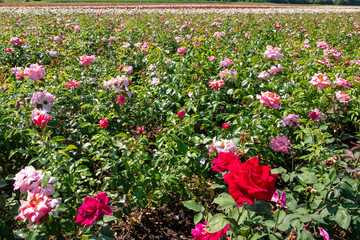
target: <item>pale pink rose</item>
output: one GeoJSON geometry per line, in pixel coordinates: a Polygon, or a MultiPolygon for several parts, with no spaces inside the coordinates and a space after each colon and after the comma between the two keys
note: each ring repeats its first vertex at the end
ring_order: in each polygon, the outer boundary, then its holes
{"type": "Polygon", "coordinates": [[[6,85],[2,85],[4,86],[0,86],[0,88],[3,88],[4,90],[8,90],[8,86],[6,85]]]}
{"type": "Polygon", "coordinates": [[[59,52],[55,51],[51,50],[52,51],[47,51],[48,54],[52,57],[57,57],[58,53],[59,52]]]}
{"type": "Polygon", "coordinates": [[[329,81],[327,76],[321,73],[318,73],[313,76],[311,81],[309,82],[312,84],[316,86],[317,88],[322,89],[326,88],[326,87],[331,85],[331,82],[329,81]]]}
{"type": "Polygon", "coordinates": [[[231,70],[226,69],[224,70],[219,72],[220,79],[223,79],[221,80],[228,78],[229,81],[234,81],[235,77],[238,73],[235,69],[231,69],[231,70]]]}
{"type": "Polygon", "coordinates": [[[267,59],[271,59],[278,60],[282,58],[283,58],[283,56],[280,51],[281,49],[277,47],[273,48],[272,46],[266,46],[267,50],[265,51],[264,55],[267,59]]]}
{"type": "Polygon", "coordinates": [[[120,92],[123,89],[127,91],[127,92],[129,96],[129,92],[131,96],[131,93],[128,87],[129,85],[129,79],[124,75],[120,76],[122,77],[118,76],[116,78],[112,78],[112,79],[103,83],[103,87],[106,89],[113,88],[116,92],[120,92]]]}
{"type": "Polygon", "coordinates": [[[36,64],[32,64],[31,63],[30,68],[26,68],[25,70],[27,77],[31,79],[36,81],[45,77],[45,69],[40,66],[41,65],[36,64]]]}
{"type": "Polygon", "coordinates": [[[224,81],[222,80],[213,80],[215,81],[211,81],[210,80],[209,85],[211,88],[209,89],[222,88],[224,85],[224,81]]]}
{"type": "Polygon", "coordinates": [[[329,47],[327,43],[323,41],[319,41],[318,43],[317,41],[317,47],[324,49],[327,49],[329,47]]]}
{"type": "Polygon", "coordinates": [[[270,78],[270,73],[267,72],[267,71],[263,71],[258,74],[258,79],[265,79],[266,80],[270,78]]]}
{"type": "Polygon", "coordinates": [[[267,71],[271,74],[275,74],[274,75],[277,73],[282,71],[282,67],[279,63],[277,66],[273,66],[267,71]]]}
{"type": "Polygon", "coordinates": [[[41,186],[41,183],[43,179],[44,175],[41,170],[37,170],[32,166],[28,166],[23,169],[15,175],[14,181],[15,181],[13,185],[15,190],[19,189],[21,193],[25,193],[27,191],[34,192],[32,191],[44,192],[45,195],[48,196],[52,195],[55,191],[55,189],[52,184],[56,182],[56,178],[54,177],[49,177],[48,182],[44,190],[41,186]]]}
{"type": "Polygon", "coordinates": [[[330,63],[330,59],[329,59],[325,57],[324,60],[317,60],[317,63],[324,65],[325,64],[329,64],[330,63]]]}
{"type": "Polygon", "coordinates": [[[52,199],[47,196],[43,193],[40,194],[35,191],[36,192],[29,192],[27,196],[27,200],[26,201],[22,200],[20,200],[21,205],[20,208],[20,214],[15,218],[19,220],[24,220],[25,223],[26,219],[27,219],[31,222],[27,225],[29,226],[34,223],[39,223],[40,219],[46,215],[60,203],[62,201],[59,199],[52,199]]]}
{"type": "Polygon", "coordinates": [[[213,143],[210,144],[206,146],[210,154],[217,153],[226,152],[230,152],[234,153],[239,149],[232,141],[228,140],[220,139],[222,140],[218,141],[217,142],[216,137],[213,139],[213,143]]]}
{"type": "Polygon", "coordinates": [[[318,120],[322,121],[327,119],[327,115],[320,111],[320,110],[316,108],[311,112],[309,112],[309,118],[313,120],[314,121],[320,121],[318,120]]]}
{"type": "Polygon", "coordinates": [[[95,60],[95,56],[88,56],[84,54],[84,55],[79,57],[79,64],[85,66],[90,66],[95,60]]]}
{"type": "Polygon", "coordinates": [[[177,52],[180,56],[181,56],[185,55],[186,51],[186,47],[182,47],[178,49],[177,52]]]}
{"type": "Polygon", "coordinates": [[[345,88],[350,88],[351,83],[343,78],[338,78],[335,80],[335,84],[339,85],[345,88]]]}
{"type": "Polygon", "coordinates": [[[290,114],[286,116],[284,116],[282,117],[283,123],[281,126],[284,127],[288,126],[295,129],[299,125],[300,121],[299,120],[299,116],[295,114],[290,114]]]}
{"type": "Polygon", "coordinates": [[[276,109],[280,108],[280,97],[278,97],[276,93],[266,92],[262,92],[261,90],[261,96],[258,95],[257,98],[260,99],[260,103],[265,104],[263,105],[270,106],[272,108],[276,109]]]}
{"type": "Polygon", "coordinates": [[[152,78],[151,84],[155,86],[159,85],[161,83],[159,79],[160,78],[153,77],[155,78],[152,78]]]}
{"type": "Polygon", "coordinates": [[[286,205],[286,194],[284,190],[281,195],[282,196],[279,196],[279,192],[277,191],[275,191],[273,196],[272,197],[270,201],[271,201],[276,203],[278,207],[285,207],[286,205]]]}
{"type": "Polygon", "coordinates": [[[233,64],[234,64],[233,61],[227,58],[224,59],[224,60],[220,62],[220,65],[223,67],[227,67],[233,64]]]}
{"type": "Polygon", "coordinates": [[[289,139],[285,136],[276,136],[276,137],[269,140],[271,141],[270,148],[271,148],[276,152],[281,152],[287,154],[289,154],[289,150],[293,149],[290,147],[291,143],[289,139]]]}
{"type": "Polygon", "coordinates": [[[63,86],[68,89],[70,88],[74,88],[78,87],[81,83],[79,82],[70,80],[70,81],[67,82],[67,85],[63,86]]]}
{"type": "Polygon", "coordinates": [[[211,61],[213,61],[217,58],[215,56],[211,56],[207,58],[211,61]]]}
{"type": "Polygon", "coordinates": [[[326,49],[324,53],[325,56],[331,56],[335,58],[336,59],[340,59],[342,57],[342,53],[334,49],[326,49]]]}
{"type": "Polygon", "coordinates": [[[41,127],[44,125],[46,125],[51,118],[51,116],[47,114],[47,111],[36,109],[38,108],[35,108],[30,116],[32,120],[33,123],[38,126],[41,127]]]}
{"type": "Polygon", "coordinates": [[[16,74],[23,70],[23,68],[19,67],[13,67],[15,68],[11,68],[10,71],[11,74],[16,74]]]}
{"type": "Polygon", "coordinates": [[[155,65],[151,64],[150,66],[149,64],[148,70],[151,71],[155,71],[157,68],[155,65]]]}
{"type": "Polygon", "coordinates": [[[350,96],[349,96],[344,92],[340,91],[336,91],[338,92],[335,92],[335,94],[337,101],[341,102],[339,103],[344,103],[348,104],[349,100],[350,100],[350,96]]]}
{"type": "Polygon", "coordinates": [[[39,104],[42,105],[42,108],[47,111],[50,111],[51,109],[51,108],[56,100],[54,96],[51,94],[45,91],[41,92],[34,92],[30,102],[30,105],[34,105],[35,107],[39,104]]]}
{"type": "Polygon", "coordinates": [[[129,67],[124,67],[123,69],[125,73],[131,75],[133,71],[133,67],[131,66],[129,67]]]}

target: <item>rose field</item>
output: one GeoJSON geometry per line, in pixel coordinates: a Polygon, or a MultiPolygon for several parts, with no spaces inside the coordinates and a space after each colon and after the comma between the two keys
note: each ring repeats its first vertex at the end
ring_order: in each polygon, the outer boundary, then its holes
{"type": "Polygon", "coordinates": [[[201,4],[153,4],[117,5],[0,5],[0,160],[0,239],[193,239],[197,240],[242,239],[307,239],[359,239],[360,219],[360,7],[321,7],[269,5],[209,5],[201,4]]]}

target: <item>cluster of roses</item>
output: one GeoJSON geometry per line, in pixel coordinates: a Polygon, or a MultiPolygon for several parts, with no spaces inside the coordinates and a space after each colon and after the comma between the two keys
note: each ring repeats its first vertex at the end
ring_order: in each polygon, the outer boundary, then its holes
{"type": "MultiPolygon", "coordinates": [[[[219,72],[220,80],[214,80],[209,82],[210,89],[221,88],[224,86],[225,82],[224,80],[226,79],[229,81],[234,81],[235,77],[238,73],[235,69],[228,69],[226,68],[235,63],[231,60],[227,58],[224,59],[224,60],[220,62],[220,66],[227,69],[224,70],[219,72]]],[[[211,61],[213,61],[217,58],[213,56],[212,56],[208,58],[211,61]]]]}
{"type": "Polygon", "coordinates": [[[31,100],[30,104],[35,106],[36,107],[32,112],[30,116],[32,120],[33,123],[38,126],[41,127],[47,124],[51,117],[51,116],[47,113],[51,111],[51,108],[56,100],[54,96],[51,94],[45,91],[41,92],[35,92],[32,97],[31,100]],[[40,109],[37,108],[38,105],[41,105],[42,108],[40,109]]]}
{"type": "Polygon", "coordinates": [[[40,170],[36,170],[33,166],[28,166],[23,169],[18,173],[15,176],[14,190],[19,189],[21,193],[27,193],[27,200],[20,200],[21,205],[20,210],[20,214],[15,218],[26,222],[28,219],[28,226],[34,223],[37,223],[52,210],[61,202],[61,198],[55,199],[50,198],[51,195],[55,193],[55,189],[52,184],[56,182],[56,177],[49,177],[47,182],[45,186],[41,185],[45,174],[40,170]]]}

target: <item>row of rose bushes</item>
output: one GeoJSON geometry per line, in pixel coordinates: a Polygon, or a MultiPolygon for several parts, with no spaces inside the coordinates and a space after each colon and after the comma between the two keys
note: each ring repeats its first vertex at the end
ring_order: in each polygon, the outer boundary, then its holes
{"type": "Polygon", "coordinates": [[[359,51],[359,27],[356,21],[357,14],[329,15],[232,15],[134,15],[98,14],[28,15],[12,13],[0,16],[7,20],[0,23],[1,100],[0,120],[2,172],[0,208],[8,216],[0,221],[1,232],[7,238],[59,237],[81,235],[88,238],[113,237],[108,222],[118,219],[138,207],[147,208],[169,202],[173,198],[192,199],[183,203],[196,212],[194,239],[225,236],[240,239],[281,239],[288,238],[313,239],[321,236],[325,239],[355,237],[359,227],[359,159],[357,137],[358,131],[358,59],[354,58],[359,51]],[[208,213],[203,206],[212,198],[214,189],[220,194],[213,200],[221,214],[208,213]],[[80,230],[77,223],[87,226],[80,230]],[[15,218],[26,222],[20,225],[15,218]],[[1,231],[10,226],[12,231],[1,231]]]}

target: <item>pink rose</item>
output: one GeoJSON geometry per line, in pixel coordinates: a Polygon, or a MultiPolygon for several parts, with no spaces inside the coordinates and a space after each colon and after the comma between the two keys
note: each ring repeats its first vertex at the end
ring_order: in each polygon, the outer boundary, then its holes
{"type": "Polygon", "coordinates": [[[105,128],[109,126],[109,122],[106,118],[102,118],[102,120],[100,122],[100,126],[101,128],[105,128]]]}
{"type": "Polygon", "coordinates": [[[177,114],[180,119],[184,118],[186,110],[185,112],[184,108],[183,110],[179,111],[177,114]]]}
{"type": "Polygon", "coordinates": [[[323,228],[319,227],[318,227],[320,234],[323,238],[325,240],[330,240],[330,237],[328,233],[323,228]]]}
{"type": "Polygon", "coordinates": [[[217,58],[215,56],[211,56],[207,58],[211,61],[213,61],[217,58]]]}
{"type": "Polygon", "coordinates": [[[79,60],[80,65],[86,66],[90,66],[95,60],[95,56],[88,56],[84,54],[84,55],[79,57],[80,61],[79,60]]]}
{"type": "Polygon", "coordinates": [[[213,80],[215,81],[210,81],[209,84],[211,90],[217,88],[221,88],[223,87],[225,82],[222,80],[213,80]]]}
{"type": "Polygon", "coordinates": [[[329,47],[327,43],[323,41],[319,41],[318,43],[317,41],[317,47],[324,49],[327,49],[329,47]]]}
{"type": "Polygon", "coordinates": [[[70,80],[70,81],[67,82],[67,85],[63,86],[68,89],[71,88],[75,88],[79,86],[80,84],[80,82],[70,80]]]}
{"type": "Polygon", "coordinates": [[[266,80],[270,78],[270,74],[266,71],[263,71],[258,74],[258,79],[265,79],[266,80]]]}
{"type": "Polygon", "coordinates": [[[133,71],[133,67],[131,66],[129,67],[125,67],[123,68],[125,73],[131,75],[133,71]]]}
{"type": "Polygon", "coordinates": [[[16,219],[23,220],[29,219],[30,223],[29,222],[28,226],[34,223],[38,223],[42,217],[46,215],[53,209],[61,202],[61,199],[52,199],[47,196],[43,193],[40,194],[35,191],[36,192],[28,192],[27,198],[26,201],[22,200],[20,200],[21,205],[20,208],[20,213],[16,218],[16,219]]]}
{"type": "Polygon", "coordinates": [[[326,120],[327,116],[327,114],[326,116],[323,112],[319,111],[320,110],[316,108],[311,112],[309,112],[309,118],[313,120],[314,121],[315,121],[322,120],[320,121],[326,120]]]}
{"type": "Polygon", "coordinates": [[[276,136],[276,137],[269,140],[271,141],[270,148],[271,148],[276,152],[281,152],[287,154],[289,154],[289,150],[293,149],[290,147],[291,143],[289,139],[285,136],[276,136]]]}
{"type": "Polygon", "coordinates": [[[223,129],[226,129],[230,127],[229,123],[223,123],[222,126],[223,129]]]}
{"type": "Polygon", "coordinates": [[[138,127],[137,130],[138,134],[142,134],[142,133],[144,129],[143,127],[138,127]]]}
{"type": "Polygon", "coordinates": [[[283,56],[280,51],[281,49],[277,47],[273,48],[272,46],[267,46],[266,49],[267,49],[264,54],[264,55],[267,59],[271,59],[278,60],[282,58],[283,58],[283,56]]]}
{"type": "Polygon", "coordinates": [[[295,129],[299,124],[300,123],[299,118],[299,116],[294,114],[289,114],[288,116],[284,116],[282,117],[283,123],[281,126],[284,127],[288,126],[295,129]]]}
{"type": "Polygon", "coordinates": [[[309,82],[312,84],[316,86],[317,88],[322,89],[326,88],[326,87],[331,85],[331,83],[332,82],[328,81],[328,77],[321,73],[318,73],[313,76],[311,81],[309,82]]]}
{"type": "Polygon", "coordinates": [[[336,91],[338,92],[335,92],[335,94],[337,101],[341,102],[339,103],[344,103],[348,104],[349,100],[350,100],[350,96],[349,96],[344,92],[340,91],[336,91]]]}
{"type": "Polygon", "coordinates": [[[182,47],[178,49],[177,52],[180,56],[181,56],[185,55],[186,51],[186,47],[182,47]]]}
{"type": "Polygon", "coordinates": [[[283,207],[287,206],[286,205],[286,194],[284,190],[282,193],[280,197],[278,191],[275,191],[273,196],[272,197],[270,201],[275,202],[278,206],[283,207]]]}
{"type": "Polygon", "coordinates": [[[43,110],[38,110],[40,109],[35,108],[30,116],[32,120],[33,123],[38,126],[41,127],[44,125],[46,125],[51,118],[51,116],[47,114],[47,112],[43,110]]]}
{"type": "Polygon", "coordinates": [[[271,74],[275,74],[274,75],[277,73],[282,71],[282,67],[279,63],[277,66],[273,66],[267,71],[271,74]]]}
{"type": "Polygon", "coordinates": [[[269,106],[274,109],[276,109],[280,108],[280,97],[278,97],[276,93],[266,92],[262,92],[261,90],[261,96],[258,95],[257,98],[260,99],[260,103],[265,104],[263,105],[269,106]]]}
{"type": "Polygon", "coordinates": [[[233,64],[234,64],[233,61],[227,58],[224,59],[224,60],[220,62],[220,65],[223,67],[227,67],[233,64]]]}
{"type": "Polygon", "coordinates": [[[45,77],[45,69],[40,66],[41,65],[35,64],[31,64],[30,67],[25,69],[25,72],[28,78],[29,78],[36,81],[45,77]]]}
{"type": "Polygon", "coordinates": [[[343,78],[338,78],[335,80],[335,84],[336,84],[345,88],[350,88],[351,83],[343,78]]]}
{"type": "Polygon", "coordinates": [[[205,230],[206,227],[207,229],[207,224],[205,221],[204,224],[200,223],[195,226],[195,227],[196,228],[191,230],[191,234],[194,236],[194,240],[217,240],[221,238],[222,237],[228,238],[228,236],[226,234],[226,233],[229,229],[229,225],[225,226],[224,229],[221,230],[215,233],[210,233],[205,230]]]}

